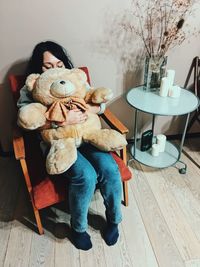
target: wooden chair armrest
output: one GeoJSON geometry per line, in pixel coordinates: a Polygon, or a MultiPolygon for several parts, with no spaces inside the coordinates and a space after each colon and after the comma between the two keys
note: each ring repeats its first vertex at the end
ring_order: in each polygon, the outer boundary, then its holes
{"type": "Polygon", "coordinates": [[[24,140],[23,136],[22,131],[19,127],[16,126],[14,129],[13,134],[13,145],[15,157],[17,160],[24,159],[25,159],[25,149],[24,140]]]}
{"type": "Polygon", "coordinates": [[[107,108],[103,114],[101,114],[101,116],[106,123],[112,128],[118,131],[123,134],[125,134],[129,132],[128,128],[122,124],[122,122],[108,109],[107,108]]]}

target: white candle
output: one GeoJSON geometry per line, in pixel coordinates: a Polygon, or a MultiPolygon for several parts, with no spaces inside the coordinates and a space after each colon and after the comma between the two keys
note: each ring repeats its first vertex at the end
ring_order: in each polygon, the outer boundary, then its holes
{"type": "Polygon", "coordinates": [[[153,144],[152,147],[151,152],[152,156],[156,156],[154,157],[159,156],[159,153],[160,149],[158,144],[153,144]]]}
{"type": "Polygon", "coordinates": [[[179,86],[172,86],[170,90],[169,91],[169,96],[175,98],[176,98],[180,97],[181,89],[179,86]]]}
{"type": "Polygon", "coordinates": [[[159,146],[159,152],[164,152],[165,151],[166,141],[166,136],[162,134],[160,134],[156,136],[156,142],[159,146]]]}
{"type": "Polygon", "coordinates": [[[159,94],[160,96],[165,97],[168,95],[169,87],[169,79],[167,77],[163,77],[161,80],[161,84],[159,94]]]}
{"type": "Polygon", "coordinates": [[[173,86],[174,82],[175,74],[175,70],[170,69],[172,70],[167,70],[167,77],[169,80],[169,88],[171,88],[173,86]]]}

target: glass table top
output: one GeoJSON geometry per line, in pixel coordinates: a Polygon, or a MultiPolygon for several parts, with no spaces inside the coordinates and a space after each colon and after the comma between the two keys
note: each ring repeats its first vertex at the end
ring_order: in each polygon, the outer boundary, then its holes
{"type": "Polygon", "coordinates": [[[126,97],[127,102],[132,106],[137,109],[144,112],[153,114],[166,116],[181,115],[189,113],[193,111],[198,107],[199,103],[199,99],[193,93],[188,90],[184,89],[181,89],[181,94],[179,98],[166,97],[162,97],[160,96],[158,91],[154,92],[145,91],[143,86],[141,86],[130,89],[127,94],[126,97]]]}

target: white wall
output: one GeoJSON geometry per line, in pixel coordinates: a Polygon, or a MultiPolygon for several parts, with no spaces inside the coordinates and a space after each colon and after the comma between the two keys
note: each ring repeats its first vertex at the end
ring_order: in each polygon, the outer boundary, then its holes
{"type": "MultiPolygon", "coordinates": [[[[13,109],[11,98],[6,81],[6,77],[7,73],[13,70],[18,73],[22,72],[24,68],[23,62],[29,57],[34,45],[40,41],[50,39],[56,41],[64,46],[68,51],[75,66],[87,65],[90,70],[93,86],[99,86],[103,85],[113,89],[115,93],[115,98],[109,107],[119,116],[126,126],[130,128],[130,137],[132,133],[133,118],[134,112],[127,104],[122,96],[127,90],[140,82],[141,78],[140,72],[134,72],[129,68],[131,64],[124,66],[128,58],[132,64],[136,62],[135,55],[137,55],[136,42],[133,36],[128,38],[120,32],[117,24],[121,15],[125,9],[130,7],[130,0],[81,0],[75,0],[71,1],[63,0],[52,1],[48,0],[17,0],[13,1],[9,0],[0,0],[0,34],[1,38],[0,45],[0,81],[3,85],[0,89],[0,138],[2,146],[6,150],[10,148],[11,132],[11,124],[14,120],[13,109]]],[[[168,61],[170,68],[176,69],[176,75],[177,82],[183,85],[188,68],[193,57],[200,54],[200,37],[190,39],[190,43],[186,43],[170,53],[168,61]]],[[[174,133],[178,132],[182,129],[174,127],[170,132],[174,133]]]]}

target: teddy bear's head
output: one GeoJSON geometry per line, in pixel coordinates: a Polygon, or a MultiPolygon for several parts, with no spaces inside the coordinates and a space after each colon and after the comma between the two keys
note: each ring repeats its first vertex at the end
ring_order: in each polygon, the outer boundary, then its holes
{"type": "Polygon", "coordinates": [[[35,101],[42,103],[44,105],[50,105],[54,102],[62,99],[66,99],[73,95],[74,97],[83,98],[85,97],[87,90],[86,81],[87,83],[87,77],[84,71],[76,68],[72,69],[58,68],[54,68],[48,70],[41,74],[30,74],[27,78],[26,83],[27,89],[31,92],[33,97],[35,101]]]}

